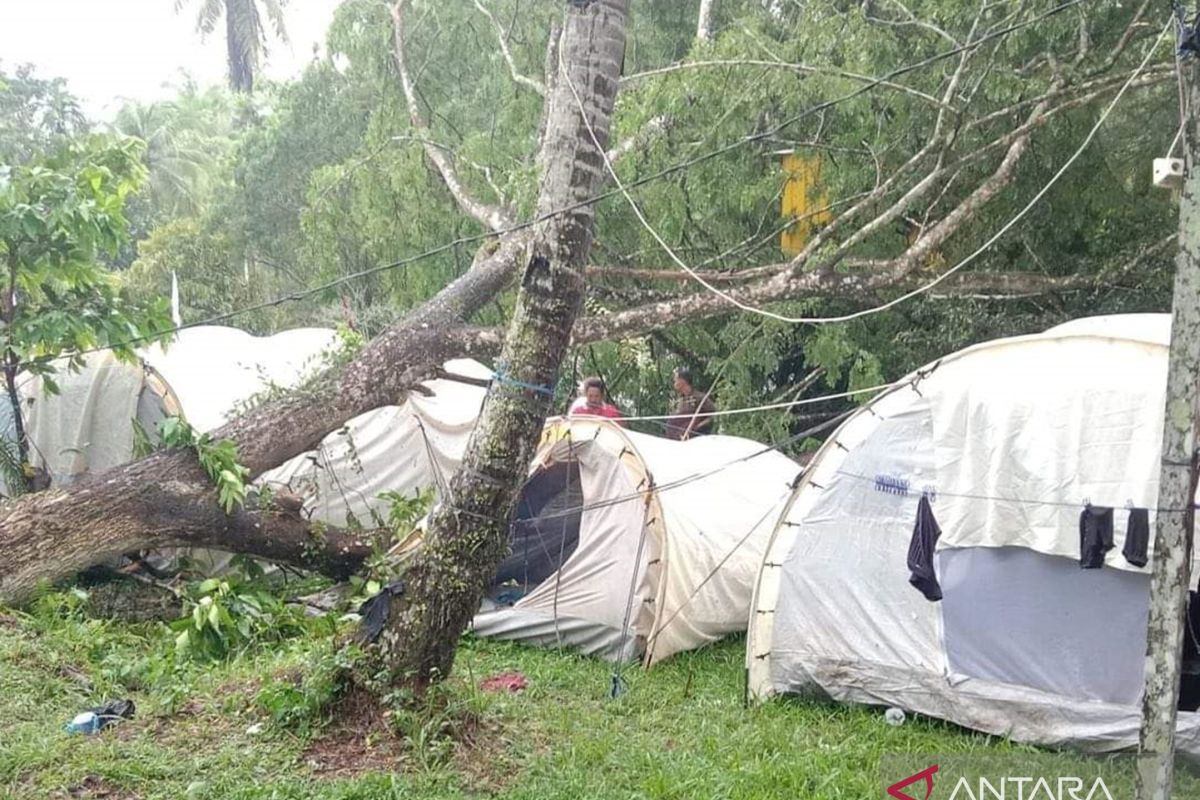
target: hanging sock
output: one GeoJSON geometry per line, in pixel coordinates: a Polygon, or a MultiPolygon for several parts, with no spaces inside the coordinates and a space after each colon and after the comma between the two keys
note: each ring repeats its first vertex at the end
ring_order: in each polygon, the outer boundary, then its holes
{"type": "Polygon", "coordinates": [[[943,597],[941,588],[936,576],[933,559],[936,545],[941,533],[932,511],[928,496],[923,494],[918,503],[917,515],[907,556],[907,565],[911,573],[909,582],[916,588],[930,601],[939,601],[943,597]]]}
{"type": "Polygon", "coordinates": [[[1113,548],[1113,509],[1109,507],[1102,507],[1086,505],[1080,516],[1080,565],[1082,569],[1098,569],[1103,567],[1106,553],[1113,548]]]}
{"type": "Polygon", "coordinates": [[[1148,510],[1143,508],[1130,508],[1123,551],[1123,555],[1128,563],[1137,567],[1145,567],[1148,562],[1148,548],[1150,536],[1148,510]]]}

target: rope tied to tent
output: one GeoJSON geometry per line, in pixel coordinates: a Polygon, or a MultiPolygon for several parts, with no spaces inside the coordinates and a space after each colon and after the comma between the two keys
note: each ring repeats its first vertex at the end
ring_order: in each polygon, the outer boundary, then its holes
{"type": "Polygon", "coordinates": [[[426,432],[424,424],[419,417],[413,416],[421,435],[428,460],[431,468],[438,493],[445,498],[450,498],[450,486],[438,462],[434,448],[426,432]]]}

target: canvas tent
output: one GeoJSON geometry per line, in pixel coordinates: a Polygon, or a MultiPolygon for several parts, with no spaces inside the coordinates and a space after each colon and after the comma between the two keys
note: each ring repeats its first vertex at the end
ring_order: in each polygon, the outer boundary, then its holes
{"type": "Polygon", "coordinates": [[[647,665],[744,629],[754,577],[768,537],[800,469],[792,460],[758,443],[731,436],[704,436],[683,443],[633,432],[598,418],[579,417],[549,421],[520,499],[512,531],[512,553],[502,566],[473,625],[476,634],[546,646],[564,646],[614,661],[641,657],[647,665]]]}
{"type": "MultiPolygon", "coordinates": [[[[181,414],[202,433],[218,427],[235,414],[237,405],[274,386],[289,388],[301,382],[323,352],[337,343],[336,332],[322,329],[300,329],[262,338],[232,328],[205,326],[182,330],[167,348],[157,345],[141,349],[135,362],[121,362],[107,350],[87,355],[82,369],[70,370],[63,359],[52,378],[60,391],[47,394],[44,379],[24,373],[18,377],[22,414],[34,466],[45,468],[53,485],[65,485],[85,475],[100,472],[130,460],[134,456],[137,426],[153,439],[161,419],[181,414]]],[[[10,404],[0,404],[0,433],[9,441],[15,441],[15,427],[10,404]]]]}
{"type": "Polygon", "coordinates": [[[156,344],[140,351],[141,357],[163,377],[180,401],[186,419],[197,431],[209,432],[237,415],[238,406],[275,387],[293,389],[320,366],[322,355],[338,346],[336,331],[320,328],[298,328],[267,336],[257,336],[238,329],[220,326],[198,326],[181,330],[167,347],[156,344]]]}
{"type": "MultiPolygon", "coordinates": [[[[895,706],[1018,740],[1104,751],[1126,748],[1138,741],[1150,571],[1130,564],[1122,554],[1130,507],[1148,509],[1153,531],[1169,328],[1167,315],[1129,315],[1077,321],[1037,335],[998,340],[967,348],[913,373],[850,417],[821,448],[791,497],[770,542],[758,578],[747,645],[748,687],[753,696],[817,690],[840,701],[895,706]],[[931,561],[943,598],[935,603],[910,584],[909,556],[915,525],[923,496],[941,532],[931,561]],[[1088,505],[1113,508],[1114,545],[1100,569],[1081,569],[1081,514],[1088,505]]],[[[1200,713],[1180,712],[1177,745],[1182,752],[1200,755],[1200,713]]]]}
{"type": "MultiPolygon", "coordinates": [[[[66,485],[89,473],[99,472],[128,461],[133,454],[135,426],[152,435],[159,421],[180,411],[179,400],[159,373],[144,363],[118,361],[109,351],[88,355],[83,368],[74,371],[66,369],[64,362],[53,378],[59,392],[47,393],[44,379],[27,373],[18,376],[18,391],[32,465],[45,470],[53,486],[66,485]]],[[[3,402],[3,436],[9,442],[16,440],[11,403],[3,402]]]]}
{"type": "MultiPolygon", "coordinates": [[[[411,496],[423,491],[439,489],[459,467],[468,440],[477,420],[486,391],[483,386],[445,379],[436,379],[423,383],[424,392],[411,392],[401,405],[384,407],[352,419],[344,428],[329,435],[315,451],[301,455],[262,476],[258,483],[286,487],[305,498],[305,507],[314,518],[342,527],[352,519],[369,528],[374,522],[373,513],[386,519],[387,502],[379,497],[385,491],[411,496]]],[[[476,361],[463,359],[446,362],[445,372],[486,382],[493,371],[476,361]]]]}
{"type": "MultiPolygon", "coordinates": [[[[305,327],[262,337],[229,327],[201,326],[181,330],[167,347],[155,344],[140,350],[138,362],[119,362],[108,351],[89,355],[82,370],[60,369],[54,378],[61,391],[46,395],[42,380],[26,374],[20,377],[23,419],[31,443],[34,465],[46,468],[55,486],[127,462],[134,456],[135,421],[153,439],[159,422],[167,416],[181,415],[200,432],[212,431],[236,415],[243,404],[275,388],[294,388],[314,372],[339,341],[335,330],[305,327]]],[[[445,380],[424,383],[425,394],[415,392],[400,406],[384,407],[351,420],[343,430],[330,434],[317,450],[304,454],[265,474],[259,481],[288,486],[303,494],[312,517],[342,526],[351,517],[369,525],[370,510],[384,507],[378,493],[389,490],[407,494],[435,487],[457,468],[485,394],[483,386],[445,380]]],[[[446,363],[446,371],[484,382],[492,372],[476,361],[458,360],[446,363]]],[[[0,404],[0,434],[13,442],[16,433],[9,404],[0,404]]]]}

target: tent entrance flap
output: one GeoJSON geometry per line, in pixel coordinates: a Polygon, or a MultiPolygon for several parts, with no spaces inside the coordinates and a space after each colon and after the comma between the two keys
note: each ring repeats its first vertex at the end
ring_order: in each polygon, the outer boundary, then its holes
{"type": "Polygon", "coordinates": [[[578,547],[584,501],[578,461],[551,463],[540,469],[527,481],[521,492],[510,531],[510,553],[499,568],[487,595],[495,602],[511,606],[556,573],[578,547]]]}

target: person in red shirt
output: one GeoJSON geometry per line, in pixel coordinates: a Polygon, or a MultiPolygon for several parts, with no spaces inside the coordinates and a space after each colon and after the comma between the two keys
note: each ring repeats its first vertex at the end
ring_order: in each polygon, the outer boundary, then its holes
{"type": "Polygon", "coordinates": [[[598,377],[588,377],[582,384],[583,393],[571,405],[568,412],[568,416],[583,416],[588,415],[599,416],[618,421],[623,418],[621,412],[612,404],[607,401],[604,381],[598,377]]]}

